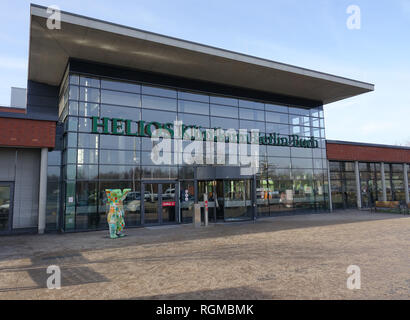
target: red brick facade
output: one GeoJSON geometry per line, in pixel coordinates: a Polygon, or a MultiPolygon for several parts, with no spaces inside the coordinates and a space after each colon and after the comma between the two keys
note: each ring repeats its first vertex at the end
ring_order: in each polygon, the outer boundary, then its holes
{"type": "Polygon", "coordinates": [[[327,150],[327,156],[328,160],[351,161],[378,162],[405,163],[410,163],[410,149],[405,149],[377,146],[371,146],[353,145],[340,143],[326,142],[327,150]]]}
{"type": "Polygon", "coordinates": [[[0,146],[23,147],[45,147],[52,148],[55,146],[56,122],[50,121],[45,121],[10,118],[0,118],[0,146]]]}

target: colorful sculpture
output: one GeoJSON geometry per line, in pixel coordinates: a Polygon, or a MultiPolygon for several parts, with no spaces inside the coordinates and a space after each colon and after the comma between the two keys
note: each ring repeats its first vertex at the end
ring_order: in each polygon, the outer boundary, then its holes
{"type": "Polygon", "coordinates": [[[107,221],[109,225],[110,238],[114,239],[116,238],[126,236],[123,232],[125,225],[124,216],[123,201],[131,190],[132,189],[124,189],[123,191],[120,189],[106,189],[107,203],[109,206],[109,211],[107,217],[107,221]]]}

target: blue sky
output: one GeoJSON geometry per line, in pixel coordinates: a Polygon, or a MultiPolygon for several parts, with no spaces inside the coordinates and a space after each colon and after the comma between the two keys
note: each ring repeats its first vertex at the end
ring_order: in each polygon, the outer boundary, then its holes
{"type": "MultiPolygon", "coordinates": [[[[262,0],[243,1],[219,0],[132,0],[88,0],[46,1],[38,0],[33,3],[47,6],[54,4],[67,11],[192,41],[338,75],[376,84],[376,91],[325,106],[326,135],[328,139],[404,145],[410,142],[410,0],[375,1],[371,0],[262,0]],[[346,25],[348,6],[354,4],[361,8],[361,30],[349,30],[346,25]]],[[[29,34],[29,0],[2,0],[0,6],[0,105],[8,105],[10,101],[10,86],[26,87],[29,34]]]]}

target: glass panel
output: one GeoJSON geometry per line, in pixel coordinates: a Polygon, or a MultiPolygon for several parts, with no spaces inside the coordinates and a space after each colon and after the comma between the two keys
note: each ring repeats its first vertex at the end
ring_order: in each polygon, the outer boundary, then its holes
{"type": "Polygon", "coordinates": [[[141,106],[140,95],[131,93],[119,92],[107,90],[101,90],[101,102],[106,104],[121,105],[135,107],[139,107],[141,106]]]}
{"type": "Polygon", "coordinates": [[[70,101],[69,103],[69,107],[68,107],[69,109],[68,114],[71,115],[78,115],[78,102],[76,101],[70,101]]]}
{"type": "Polygon", "coordinates": [[[238,118],[238,108],[236,107],[232,107],[217,105],[211,105],[210,108],[210,112],[212,116],[218,116],[234,118],[238,118]]]}
{"type": "Polygon", "coordinates": [[[206,193],[208,200],[208,221],[212,222],[216,222],[216,218],[223,219],[223,210],[218,210],[223,207],[223,188],[219,188],[221,189],[219,195],[217,192],[218,186],[216,185],[217,181],[198,181],[198,201],[201,202],[201,221],[204,221],[204,216],[205,212],[204,207],[204,196],[206,193]],[[221,214],[217,217],[215,217],[215,211],[214,209],[217,205],[217,213],[221,214]],[[218,204],[221,199],[221,208],[218,204]],[[217,199],[218,201],[214,201],[217,199]]]}
{"type": "Polygon", "coordinates": [[[252,109],[265,110],[264,104],[260,102],[245,100],[239,100],[239,107],[249,108],[252,109]]]}
{"type": "Polygon", "coordinates": [[[164,166],[141,166],[142,177],[148,179],[176,179],[178,176],[178,167],[164,166]]]}
{"type": "Polygon", "coordinates": [[[251,180],[239,180],[237,181],[224,181],[224,201],[223,205],[224,209],[224,217],[227,221],[231,220],[235,220],[250,219],[252,216],[251,186],[251,180]]]}
{"type": "Polygon", "coordinates": [[[202,102],[209,103],[209,97],[210,96],[201,94],[186,92],[180,92],[182,91],[178,92],[178,98],[181,99],[196,101],[202,102]]]}
{"type": "Polygon", "coordinates": [[[291,107],[289,107],[289,112],[290,114],[294,114],[308,116],[310,115],[310,111],[307,109],[291,107]]]}
{"type": "Polygon", "coordinates": [[[159,97],[151,96],[147,96],[143,95],[142,98],[142,104],[143,108],[154,109],[168,111],[172,111],[176,112],[177,108],[177,100],[173,99],[159,97]]]}
{"type": "Polygon", "coordinates": [[[81,132],[91,132],[92,128],[92,122],[90,118],[78,118],[78,131],[81,132]]]}
{"type": "Polygon", "coordinates": [[[141,194],[139,184],[138,182],[134,187],[132,191],[128,193],[126,198],[123,202],[125,217],[125,222],[126,226],[136,226],[141,224],[141,194]]]}
{"type": "Polygon", "coordinates": [[[269,172],[269,177],[268,182],[269,192],[268,196],[269,200],[269,208],[271,216],[281,212],[293,211],[293,181],[289,180],[289,175],[283,175],[278,172],[273,175],[273,172],[269,172]]]}
{"type": "Polygon", "coordinates": [[[260,216],[269,216],[269,195],[268,180],[265,178],[260,177],[256,179],[256,183],[257,181],[256,190],[257,215],[260,216]]]}
{"type": "Polygon", "coordinates": [[[72,100],[78,100],[79,96],[79,87],[71,85],[70,84],[69,93],[69,99],[72,100]]]}
{"type": "Polygon", "coordinates": [[[77,179],[80,180],[93,180],[98,178],[98,166],[96,165],[85,165],[79,164],[77,167],[77,179]]]}
{"type": "Polygon", "coordinates": [[[122,91],[136,93],[140,93],[141,87],[140,85],[129,83],[118,81],[102,80],[101,83],[101,88],[105,89],[122,91]]]}
{"type": "Polygon", "coordinates": [[[101,135],[100,138],[100,148],[103,149],[114,149],[135,150],[139,150],[141,142],[140,138],[134,137],[119,136],[109,135],[101,135]]]}
{"type": "Polygon", "coordinates": [[[47,187],[46,210],[46,230],[56,230],[57,226],[57,219],[59,211],[60,205],[60,184],[58,180],[54,181],[47,180],[47,187]]]}
{"type": "Polygon", "coordinates": [[[264,111],[258,110],[246,109],[240,108],[239,111],[239,115],[241,119],[244,119],[256,121],[265,121],[265,115],[264,111]]]}
{"type": "Polygon", "coordinates": [[[79,83],[79,76],[77,75],[70,75],[70,84],[73,84],[78,85],[79,83]]]}
{"type": "Polygon", "coordinates": [[[154,224],[159,223],[158,207],[159,195],[158,197],[159,189],[159,184],[145,184],[144,203],[144,223],[147,224],[154,224]]]}
{"type": "Polygon", "coordinates": [[[266,121],[270,122],[274,122],[279,123],[288,124],[288,115],[284,114],[270,112],[266,112],[266,121]]]}
{"type": "Polygon", "coordinates": [[[81,147],[88,148],[98,148],[98,135],[94,134],[92,134],[80,133],[78,136],[78,147],[83,148],[81,147]]]}
{"type": "Polygon", "coordinates": [[[48,152],[48,165],[60,165],[61,163],[61,151],[52,151],[48,152]]]}
{"type": "Polygon", "coordinates": [[[99,116],[99,104],[84,102],[80,102],[78,112],[79,116],[89,117],[92,116],[99,116]]]}
{"type": "Polygon", "coordinates": [[[100,164],[139,164],[140,162],[140,152],[130,151],[118,151],[104,150],[100,150],[100,164]]]}
{"type": "Polygon", "coordinates": [[[176,116],[175,112],[158,111],[154,110],[144,109],[142,111],[142,119],[147,123],[151,121],[157,121],[161,118],[161,123],[165,123],[169,122],[172,123],[176,120],[176,116]]]}
{"type": "Polygon", "coordinates": [[[10,187],[8,186],[0,186],[0,231],[8,231],[9,229],[9,217],[11,206],[12,206],[11,201],[11,196],[10,187]]]}
{"type": "Polygon", "coordinates": [[[79,100],[89,102],[93,102],[98,103],[100,102],[100,98],[99,93],[100,95],[100,90],[98,89],[82,87],[80,87],[80,95],[79,100]]]}
{"type": "Polygon", "coordinates": [[[77,182],[76,193],[76,229],[92,229],[98,227],[100,223],[100,215],[98,214],[97,203],[97,182],[81,181],[83,182],[77,182]]]}
{"type": "Polygon", "coordinates": [[[182,121],[184,125],[194,125],[199,126],[205,128],[210,128],[209,116],[202,116],[189,114],[185,114],[181,113],[182,114],[178,114],[178,119],[182,121]]]}
{"type": "Polygon", "coordinates": [[[180,202],[182,223],[191,223],[193,218],[194,206],[194,182],[192,181],[181,181],[180,202]]]}
{"type": "Polygon", "coordinates": [[[233,129],[239,130],[239,120],[233,119],[223,118],[211,117],[211,127],[214,128],[233,129]]]}
{"type": "Polygon", "coordinates": [[[102,104],[101,107],[101,117],[115,118],[119,117],[122,119],[129,119],[135,121],[141,120],[140,119],[140,115],[141,113],[139,108],[129,107],[124,107],[109,105],[102,104]]]}
{"type": "Polygon", "coordinates": [[[100,86],[100,81],[99,79],[87,77],[81,76],[80,79],[80,85],[83,86],[90,87],[94,87],[99,88],[100,86]]]}
{"type": "Polygon", "coordinates": [[[188,101],[180,100],[178,102],[178,112],[182,112],[189,113],[198,114],[209,115],[209,105],[204,103],[188,101]]]}
{"type": "Polygon", "coordinates": [[[151,95],[158,96],[173,98],[177,98],[177,94],[176,90],[172,89],[168,89],[150,86],[147,86],[143,85],[142,88],[142,93],[145,94],[151,95]]]}
{"type": "Polygon", "coordinates": [[[98,162],[98,150],[96,149],[78,149],[78,153],[77,160],[78,164],[97,164],[98,162]]]}
{"type": "Polygon", "coordinates": [[[265,110],[268,111],[272,111],[284,113],[288,113],[288,111],[289,111],[287,106],[283,106],[270,104],[265,104],[265,110]]]}
{"type": "Polygon", "coordinates": [[[240,128],[242,129],[246,129],[250,132],[253,129],[258,129],[260,133],[264,133],[265,131],[265,122],[254,121],[240,120],[240,128]]]}
{"type": "Polygon", "coordinates": [[[238,99],[223,97],[210,96],[210,102],[213,103],[225,105],[238,106],[238,99]]]}
{"type": "Polygon", "coordinates": [[[162,222],[165,223],[171,223],[176,222],[176,191],[175,184],[162,184],[162,202],[161,206],[162,212],[161,211],[162,217],[162,222]]]}
{"type": "Polygon", "coordinates": [[[266,132],[269,133],[277,133],[285,135],[289,135],[289,126],[285,124],[269,123],[268,121],[266,124],[266,132]]]}
{"type": "Polygon", "coordinates": [[[128,180],[139,179],[138,173],[139,169],[139,168],[134,166],[120,165],[100,165],[99,168],[99,177],[100,179],[109,180],[128,180]]]}

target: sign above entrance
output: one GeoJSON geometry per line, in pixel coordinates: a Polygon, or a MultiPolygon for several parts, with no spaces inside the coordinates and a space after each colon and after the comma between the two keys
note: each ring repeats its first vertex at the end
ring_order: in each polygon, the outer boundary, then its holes
{"type": "MultiPolygon", "coordinates": [[[[152,137],[155,131],[161,129],[165,131],[169,134],[170,138],[174,138],[177,120],[173,123],[162,123],[154,121],[148,122],[142,120],[138,121],[134,121],[129,119],[111,118],[105,117],[101,118],[93,116],[92,118],[92,133],[98,134],[119,135],[142,137],[152,137]]],[[[270,134],[261,133],[257,130],[250,131],[258,131],[258,142],[253,142],[261,145],[282,146],[304,148],[319,148],[319,143],[313,136],[308,139],[304,139],[295,134],[291,135],[282,135],[278,133],[268,133],[270,134]]],[[[221,142],[219,138],[221,133],[225,135],[223,140],[228,143],[251,143],[252,136],[247,131],[245,139],[234,129],[224,130],[220,128],[208,129],[202,128],[201,126],[181,124],[182,136],[185,140],[188,132],[192,141],[196,138],[190,133],[194,131],[199,132],[203,141],[210,141],[206,138],[210,131],[217,133],[212,135],[215,142],[221,142]]]]}

